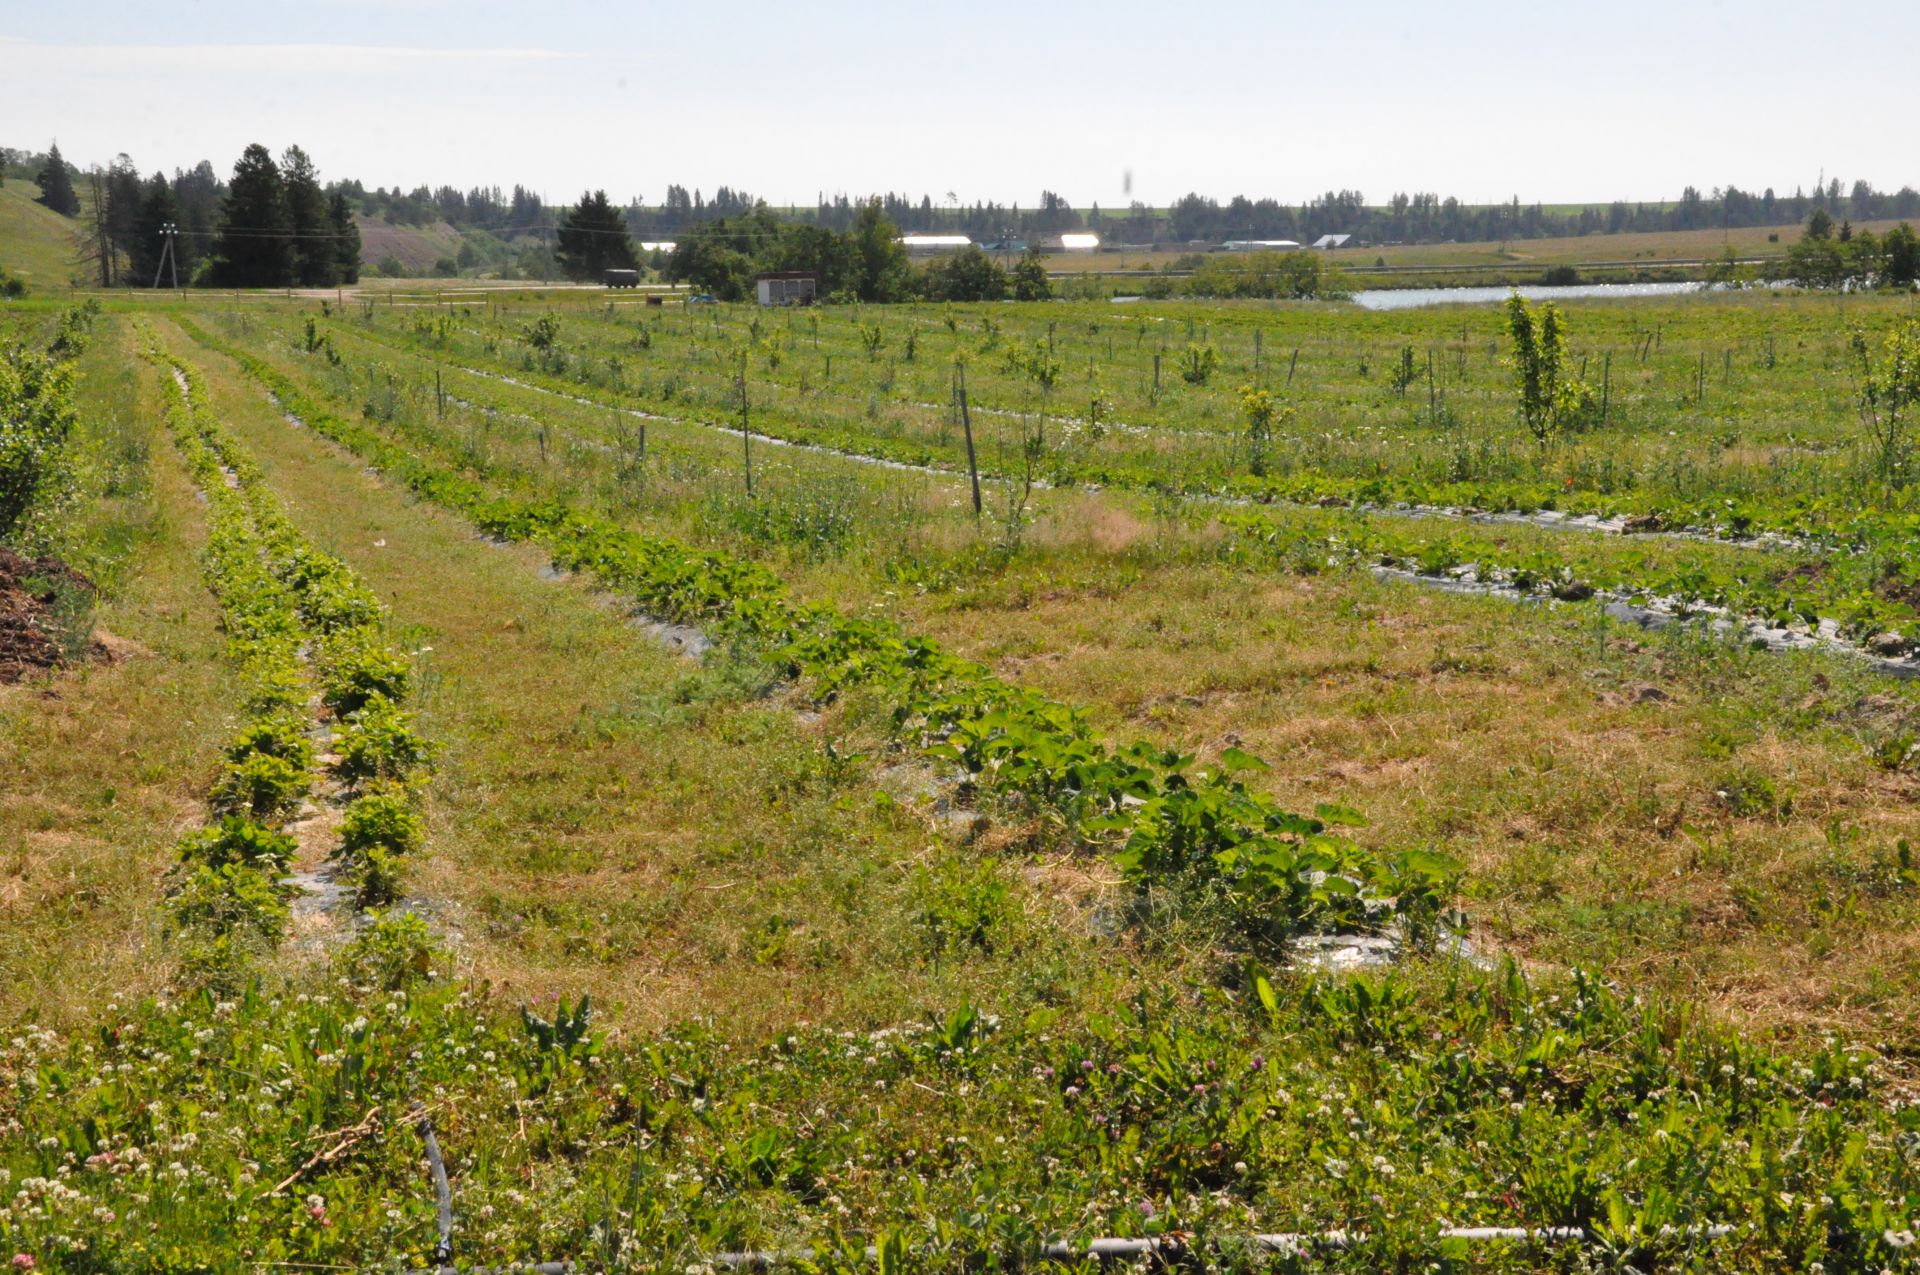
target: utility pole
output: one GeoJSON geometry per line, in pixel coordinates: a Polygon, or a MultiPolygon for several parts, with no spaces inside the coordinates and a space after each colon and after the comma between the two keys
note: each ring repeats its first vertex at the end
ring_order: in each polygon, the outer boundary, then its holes
{"type": "Polygon", "coordinates": [[[157,290],[161,272],[163,267],[170,267],[171,287],[178,290],[177,267],[177,253],[175,249],[175,238],[177,234],[177,224],[170,222],[163,224],[158,232],[163,240],[162,254],[156,265],[156,272],[152,286],[157,290]]]}

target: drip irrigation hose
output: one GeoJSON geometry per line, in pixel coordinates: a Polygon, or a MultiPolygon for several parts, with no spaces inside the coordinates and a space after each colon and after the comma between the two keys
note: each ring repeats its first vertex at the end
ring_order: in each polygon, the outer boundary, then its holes
{"type": "Polygon", "coordinates": [[[435,1191],[437,1241],[431,1257],[434,1268],[452,1268],[452,1208],[450,1187],[442,1155],[429,1118],[420,1103],[414,1102],[411,1109],[418,1117],[416,1126],[424,1144],[435,1191]]]}
{"type": "MultiPolygon", "coordinates": [[[[1041,1246],[1040,1257],[1063,1264],[1087,1260],[1124,1261],[1177,1256],[1192,1247],[1179,1236],[1159,1237],[1100,1237],[1081,1242],[1054,1241],[1041,1246]]],[[[452,1220],[451,1193],[440,1149],[422,1103],[410,1105],[428,1158],[435,1189],[437,1238],[430,1270],[408,1275],[454,1275],[451,1234],[452,1220]]],[[[1440,1227],[1435,1238],[1475,1244],[1501,1242],[1578,1243],[1595,1238],[1584,1226],[1510,1227],[1440,1227]]],[[[1348,1248],[1368,1240],[1367,1232],[1335,1229],[1317,1232],[1262,1233],[1239,1237],[1240,1242],[1270,1253],[1295,1256],[1313,1248],[1348,1248]]],[[[713,1255],[709,1264],[732,1271],[761,1270],[819,1259],[816,1249],[726,1251],[713,1255]]],[[[575,1266],[570,1261],[550,1261],[495,1268],[477,1268],[466,1275],[570,1275],[575,1266]]],[[[1720,1225],[1661,1226],[1654,1234],[1660,1238],[1719,1239],[1735,1233],[1735,1226],[1720,1225]]],[[[868,1260],[879,1260],[879,1250],[871,1245],[864,1250],[868,1260]]]]}
{"type": "MultiPolygon", "coordinates": [[[[1103,1237],[1076,1243],[1056,1240],[1041,1247],[1041,1258],[1066,1264],[1090,1259],[1110,1261],[1172,1256],[1188,1251],[1191,1245],[1176,1237],[1103,1237]]],[[[1438,1239],[1471,1243],[1512,1242],[1586,1242],[1595,1238],[1583,1227],[1445,1227],[1435,1233],[1438,1239]]],[[[1235,1238],[1255,1248],[1281,1255],[1297,1255],[1316,1247],[1345,1248],[1364,1243],[1369,1237],[1365,1232],[1334,1229],[1320,1232],[1254,1234],[1235,1238]]],[[[817,1250],[732,1251],[714,1255],[711,1264],[733,1270],[758,1270],[819,1259],[817,1250]]],[[[1661,1238],[1719,1239],[1733,1234],[1736,1228],[1726,1225],[1675,1227],[1663,1226],[1655,1233],[1661,1238]]],[[[878,1248],[870,1246],[864,1251],[869,1260],[878,1260],[878,1248]]]]}

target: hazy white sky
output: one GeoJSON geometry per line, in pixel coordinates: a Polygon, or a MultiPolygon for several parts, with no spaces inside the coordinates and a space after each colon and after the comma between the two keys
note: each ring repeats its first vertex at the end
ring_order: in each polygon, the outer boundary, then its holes
{"type": "Polygon", "coordinates": [[[1129,196],[1161,205],[1189,190],[1301,200],[1331,188],[1357,188],[1376,203],[1397,190],[1555,202],[1673,198],[1685,183],[1789,190],[1825,174],[1891,188],[1920,182],[1914,132],[1920,1],[1857,0],[1837,10],[1805,3],[1618,0],[1605,5],[1487,0],[1290,3],[860,3],[844,0],[597,4],[576,0],[345,0],[298,6],[255,0],[0,1],[0,59],[9,80],[0,143],[41,149],[53,138],[82,165],[128,152],[144,173],[209,159],[223,176],[246,143],[305,146],[326,178],[356,176],[369,185],[525,184],[562,203],[591,186],[654,203],[669,184],[740,187],[778,204],[881,189],[1033,204],[1047,187],[1081,205],[1124,206],[1129,196]]]}

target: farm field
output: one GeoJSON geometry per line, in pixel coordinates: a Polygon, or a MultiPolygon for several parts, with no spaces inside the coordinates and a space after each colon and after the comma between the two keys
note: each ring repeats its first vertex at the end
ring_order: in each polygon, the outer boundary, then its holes
{"type": "Polygon", "coordinates": [[[415,1268],[571,1260],[583,1269],[712,1269],[725,1254],[802,1252],[824,1268],[1094,1266],[1090,1244],[1128,1239],[1228,1270],[1904,1269],[1920,1200],[1912,1034],[1919,1025],[1920,511],[1904,437],[1876,438],[1861,415],[1860,358],[1916,319],[1913,298],[1762,290],[1563,305],[1570,373],[1587,387],[1574,423],[1537,438],[1520,412],[1500,306],[1369,312],[1344,304],[1057,303],[768,310],[529,288],[462,296],[214,294],[75,307],[38,299],[0,312],[6,337],[71,362],[75,430],[61,508],[30,524],[31,542],[96,583],[67,658],[0,688],[4,949],[0,1240],[46,1269],[415,1268]],[[421,1121],[449,1170],[454,1227],[440,1235],[421,1121]]]}
{"type": "MultiPolygon", "coordinates": [[[[1342,249],[1325,254],[1326,263],[1348,272],[1347,282],[1354,287],[1419,285],[1419,275],[1395,273],[1459,271],[1458,282],[1471,283],[1475,271],[1526,280],[1553,266],[1596,267],[1590,272],[1609,278],[1638,269],[1656,269],[1664,263],[1713,261],[1730,248],[1744,260],[1783,259],[1785,248],[1800,236],[1799,225],[1782,226],[1569,236],[1472,243],[1398,244],[1342,249]]],[[[1190,253],[1188,249],[1164,246],[1158,250],[1052,254],[1045,259],[1049,271],[1060,274],[1169,269],[1190,253]]],[[[1858,228],[1882,235],[1900,223],[1896,220],[1862,222],[1858,228]]],[[[1698,271],[1682,271],[1681,277],[1698,277],[1698,271]]]]}

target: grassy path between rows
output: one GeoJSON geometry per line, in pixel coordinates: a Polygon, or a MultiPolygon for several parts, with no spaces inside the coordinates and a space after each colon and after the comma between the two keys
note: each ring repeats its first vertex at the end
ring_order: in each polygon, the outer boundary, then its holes
{"type": "Polygon", "coordinates": [[[388,603],[423,671],[418,703],[427,735],[442,742],[426,853],[417,861],[409,887],[457,933],[471,972],[510,993],[536,999],[586,990],[624,1018],[653,1023],[722,1010],[735,1029],[823,1014],[886,1019],[933,993],[916,959],[921,943],[907,898],[951,853],[870,783],[871,764],[834,765],[822,748],[833,717],[806,728],[747,661],[733,666],[721,652],[702,668],[649,639],[605,596],[552,576],[537,549],[485,543],[466,521],[405,497],[317,438],[287,425],[225,359],[169,334],[171,345],[199,361],[221,417],[259,461],[293,518],[318,544],[348,561],[388,603]]]}
{"type": "MultiPolygon", "coordinates": [[[[128,1002],[160,989],[168,970],[159,952],[155,908],[174,837],[199,820],[205,784],[231,725],[235,681],[196,560],[206,538],[202,507],[159,430],[158,388],[147,378],[121,386],[121,369],[135,361],[127,328],[117,324],[102,330],[84,367],[82,429],[94,435],[123,426],[145,446],[152,462],[127,478],[128,493],[90,509],[82,532],[108,556],[85,565],[112,568],[114,578],[95,618],[112,654],[44,681],[0,687],[0,923],[0,1012],[10,1022],[60,1023],[92,1019],[110,1001],[128,1002]]],[[[83,436],[75,446],[93,447],[98,439],[83,436]]]]}

